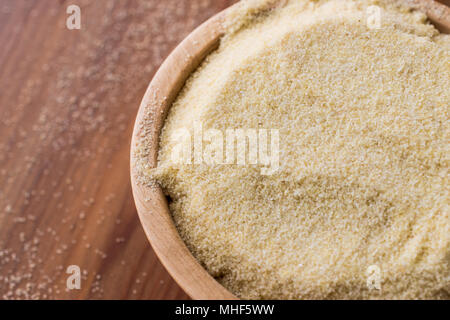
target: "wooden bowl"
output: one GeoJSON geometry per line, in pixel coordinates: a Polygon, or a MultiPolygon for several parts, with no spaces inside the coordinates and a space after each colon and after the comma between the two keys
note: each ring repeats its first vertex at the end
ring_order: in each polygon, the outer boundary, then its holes
{"type": "MultiPolygon", "coordinates": [[[[131,148],[131,177],[133,193],[138,213],[145,232],[154,250],[162,263],[174,279],[189,296],[194,299],[236,299],[236,297],[215,280],[199,263],[192,255],[179,235],[174,225],[165,196],[160,187],[148,187],[138,183],[136,176],[137,172],[134,161],[139,140],[145,135],[150,139],[149,165],[155,167],[157,162],[159,135],[169,108],[189,76],[199,65],[206,56],[218,46],[220,38],[223,34],[222,22],[230,8],[216,15],[204,23],[188,36],[168,57],[157,72],[149,85],[139,109],[133,133],[131,148]],[[153,127],[146,131],[143,125],[147,115],[151,115],[153,127]]],[[[433,23],[443,32],[450,32],[450,8],[431,0],[404,0],[425,12],[433,23]]]]}

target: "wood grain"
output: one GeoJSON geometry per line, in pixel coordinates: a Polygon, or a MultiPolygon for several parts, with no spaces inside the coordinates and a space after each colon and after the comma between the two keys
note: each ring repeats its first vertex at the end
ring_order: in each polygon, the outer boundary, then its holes
{"type": "Polygon", "coordinates": [[[130,139],[137,110],[149,82],[158,67],[171,50],[195,27],[217,12],[232,4],[234,0],[138,0],[109,1],[103,0],[40,1],[0,0],[0,299],[177,299],[188,298],[162,267],[147,241],[137,216],[130,185],[129,164],[130,139]],[[83,272],[81,290],[66,291],[66,267],[77,264],[83,272]],[[66,25],[66,8],[71,3],[81,7],[81,30],[67,30],[66,25]]]}

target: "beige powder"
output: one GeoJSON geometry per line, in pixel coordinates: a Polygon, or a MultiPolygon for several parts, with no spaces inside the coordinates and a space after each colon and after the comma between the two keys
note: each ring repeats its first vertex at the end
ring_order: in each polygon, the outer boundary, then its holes
{"type": "Polygon", "coordinates": [[[170,110],[162,133],[158,167],[145,173],[149,179],[156,179],[172,199],[170,209],[179,232],[194,255],[214,277],[239,297],[252,299],[347,298],[450,298],[450,238],[448,164],[449,147],[450,63],[450,37],[439,34],[419,13],[377,1],[322,1],[290,0],[281,7],[269,10],[274,1],[246,1],[228,19],[228,32],[220,46],[191,77],[170,110]],[[280,169],[272,175],[261,175],[260,165],[237,165],[175,164],[170,158],[177,143],[170,135],[179,128],[192,129],[195,121],[202,123],[204,129],[254,128],[278,129],[280,133],[280,169]],[[381,6],[381,29],[369,29],[367,23],[367,5],[381,6]],[[370,289],[367,284],[369,266],[376,266],[381,272],[381,290],[370,289]]]}

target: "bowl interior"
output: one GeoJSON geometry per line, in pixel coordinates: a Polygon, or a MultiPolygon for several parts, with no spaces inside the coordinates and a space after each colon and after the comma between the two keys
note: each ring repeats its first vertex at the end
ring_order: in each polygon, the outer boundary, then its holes
{"type": "MultiPolygon", "coordinates": [[[[189,296],[195,299],[236,299],[236,297],[222,286],[211,276],[207,272],[192,255],[179,235],[174,225],[165,196],[159,187],[149,187],[139,183],[136,165],[136,155],[140,152],[138,148],[140,139],[145,136],[149,145],[148,154],[148,163],[151,167],[156,166],[157,162],[159,135],[169,108],[191,73],[196,69],[206,56],[218,46],[220,38],[223,34],[222,21],[231,7],[208,20],[187,37],[168,57],[153,78],[145,94],[138,113],[132,139],[131,156],[131,176],[133,193],[139,216],[145,232],[152,246],[160,260],[171,275],[189,296]],[[153,122],[151,129],[145,126],[149,121],[153,122]]],[[[450,33],[450,8],[431,0],[405,0],[424,11],[435,25],[443,32],[450,33]]]]}

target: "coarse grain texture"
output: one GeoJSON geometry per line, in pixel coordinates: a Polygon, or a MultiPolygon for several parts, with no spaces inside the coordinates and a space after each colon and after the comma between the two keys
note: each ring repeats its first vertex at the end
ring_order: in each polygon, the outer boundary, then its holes
{"type": "Polygon", "coordinates": [[[245,1],[228,19],[227,33],[220,46],[190,78],[171,108],[161,135],[158,168],[141,173],[150,184],[155,178],[171,198],[170,209],[180,234],[193,254],[216,279],[239,297],[252,299],[343,298],[444,298],[450,298],[450,238],[448,166],[449,143],[450,67],[450,38],[427,23],[424,15],[392,2],[343,0],[319,1],[295,0],[285,1],[283,6],[272,9],[273,1],[245,1]],[[209,129],[262,128],[280,130],[280,169],[271,175],[262,175],[258,165],[180,164],[172,162],[172,153],[179,143],[171,137],[177,129],[186,128],[192,132],[195,123],[201,123],[204,131],[209,129]],[[370,29],[367,24],[367,7],[373,3],[382,8],[381,28],[370,29]],[[374,265],[381,269],[381,290],[370,290],[367,285],[367,268],[374,265]]]}

